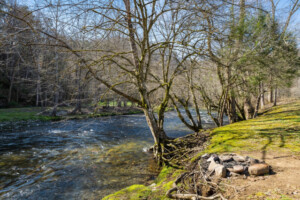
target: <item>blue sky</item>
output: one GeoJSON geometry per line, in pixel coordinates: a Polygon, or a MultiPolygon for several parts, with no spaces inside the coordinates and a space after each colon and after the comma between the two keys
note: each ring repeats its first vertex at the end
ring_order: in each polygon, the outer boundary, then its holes
{"type": "MultiPolygon", "coordinates": [[[[277,5],[278,10],[277,12],[277,16],[276,16],[280,23],[284,23],[287,18],[290,6],[289,2],[291,2],[291,0],[275,0],[273,1],[278,2],[278,7],[277,5]]],[[[299,44],[300,44],[300,10],[298,10],[297,13],[295,13],[291,21],[289,28],[290,31],[295,32],[298,37],[297,39],[299,44]]],[[[46,2],[57,2],[58,0],[15,0],[19,3],[25,5],[32,8],[36,3],[45,5],[46,2]]],[[[270,6],[270,4],[269,0],[262,0],[264,6],[270,6]]],[[[60,0],[62,2],[72,2],[72,0],[60,0]]],[[[248,2],[254,2],[252,1],[256,2],[256,0],[248,0],[248,2]]],[[[102,0],[98,0],[100,1],[102,0]]]]}

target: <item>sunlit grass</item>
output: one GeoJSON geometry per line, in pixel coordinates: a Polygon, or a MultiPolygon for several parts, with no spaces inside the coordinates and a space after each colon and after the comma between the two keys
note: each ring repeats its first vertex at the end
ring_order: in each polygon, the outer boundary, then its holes
{"type": "Polygon", "coordinates": [[[265,112],[255,119],[240,122],[214,129],[211,133],[212,138],[211,143],[207,151],[210,152],[231,152],[252,151],[261,150],[259,151],[274,150],[278,150],[300,152],[300,101],[296,101],[296,102],[274,107],[265,112]]]}

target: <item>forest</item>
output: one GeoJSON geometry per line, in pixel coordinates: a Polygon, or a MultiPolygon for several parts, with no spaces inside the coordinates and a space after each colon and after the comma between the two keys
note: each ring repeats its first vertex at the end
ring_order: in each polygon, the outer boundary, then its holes
{"type": "Polygon", "coordinates": [[[141,0],[34,0],[27,1],[17,0],[0,0],[0,108],[33,107],[41,108],[43,115],[58,116],[60,107],[68,108],[68,115],[77,115],[100,112],[107,108],[118,109],[134,108],[143,113],[154,142],[152,149],[159,163],[171,164],[177,144],[165,129],[166,113],[170,110],[174,111],[183,125],[192,132],[203,131],[203,111],[216,127],[256,118],[261,110],[267,105],[276,106],[280,100],[295,97],[299,92],[293,93],[290,89],[299,78],[300,67],[299,46],[299,0],[282,1],[278,0],[141,0]]]}

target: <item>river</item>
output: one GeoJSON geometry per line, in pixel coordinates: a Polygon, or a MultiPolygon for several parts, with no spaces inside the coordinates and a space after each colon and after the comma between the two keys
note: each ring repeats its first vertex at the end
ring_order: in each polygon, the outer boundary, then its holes
{"type": "MultiPolygon", "coordinates": [[[[138,114],[132,115],[114,116],[80,120],[73,120],[53,122],[36,122],[0,123],[0,199],[32,199],[36,200],[81,199],[99,199],[108,194],[132,184],[146,183],[154,179],[156,174],[151,163],[151,156],[146,150],[154,143],[143,115],[138,114]]],[[[166,133],[171,137],[178,137],[191,133],[178,119],[175,112],[166,113],[165,127],[166,133]]],[[[213,126],[208,116],[202,113],[205,126],[209,127],[213,126]]]]}

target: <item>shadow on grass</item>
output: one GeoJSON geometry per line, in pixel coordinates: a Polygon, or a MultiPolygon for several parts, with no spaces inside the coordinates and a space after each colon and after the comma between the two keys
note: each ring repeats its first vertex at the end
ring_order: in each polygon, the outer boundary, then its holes
{"type": "MultiPolygon", "coordinates": [[[[222,151],[242,150],[248,150],[253,147],[262,152],[262,159],[265,160],[267,151],[270,147],[282,148],[286,148],[286,142],[290,143],[296,140],[300,140],[300,127],[293,127],[273,128],[255,129],[250,131],[248,126],[244,128],[232,130],[227,130],[217,131],[211,135],[214,137],[211,147],[213,150],[214,148],[219,149],[222,151]]],[[[289,148],[293,148],[293,146],[289,146],[289,148]]]]}

